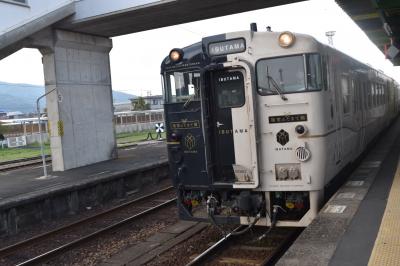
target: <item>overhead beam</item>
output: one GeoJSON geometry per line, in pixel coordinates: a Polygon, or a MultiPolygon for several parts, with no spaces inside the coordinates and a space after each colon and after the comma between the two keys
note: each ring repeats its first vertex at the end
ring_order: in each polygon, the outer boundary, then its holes
{"type": "MultiPolygon", "coordinates": [[[[385,54],[385,45],[389,45],[392,44],[400,48],[400,2],[391,0],[335,0],[342,8],[357,24],[367,35],[376,46],[385,54]]],[[[399,65],[400,61],[400,57],[398,56],[390,61],[395,65],[399,65]]]]}
{"type": "Polygon", "coordinates": [[[111,37],[163,27],[200,20],[264,8],[287,4],[304,1],[305,0],[254,0],[250,1],[236,0],[177,0],[175,1],[161,1],[157,4],[134,9],[123,12],[112,12],[83,20],[75,21],[73,17],[68,19],[63,22],[56,25],[56,27],[73,31],[101,36],[111,37]]]}

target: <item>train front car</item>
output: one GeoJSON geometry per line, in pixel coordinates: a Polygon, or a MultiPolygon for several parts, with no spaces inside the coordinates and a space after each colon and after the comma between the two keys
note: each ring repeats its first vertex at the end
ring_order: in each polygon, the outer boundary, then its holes
{"type": "Polygon", "coordinates": [[[327,95],[323,77],[325,68],[321,67],[324,57],[321,53],[321,45],[310,36],[289,33],[261,32],[251,30],[203,38],[201,42],[182,49],[173,49],[161,65],[165,97],[165,112],[170,170],[174,185],[178,191],[179,214],[182,219],[208,221],[215,223],[227,223],[287,226],[307,226],[316,215],[322,200],[325,181],[327,137],[322,137],[333,129],[335,120],[331,117],[331,99],[327,95]]]}

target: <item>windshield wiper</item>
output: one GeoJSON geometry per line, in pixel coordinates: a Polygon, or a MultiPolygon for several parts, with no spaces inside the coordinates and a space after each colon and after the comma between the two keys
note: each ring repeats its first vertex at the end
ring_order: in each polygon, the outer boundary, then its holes
{"type": "Polygon", "coordinates": [[[192,101],[193,94],[192,96],[191,94],[185,103],[184,102],[183,108],[186,109],[187,109],[187,108],[192,101]]]}
{"type": "Polygon", "coordinates": [[[270,76],[267,73],[267,76],[268,80],[272,82],[274,89],[275,87],[275,90],[279,95],[283,101],[287,101],[288,100],[286,96],[284,95],[282,90],[275,80],[270,76]]]}

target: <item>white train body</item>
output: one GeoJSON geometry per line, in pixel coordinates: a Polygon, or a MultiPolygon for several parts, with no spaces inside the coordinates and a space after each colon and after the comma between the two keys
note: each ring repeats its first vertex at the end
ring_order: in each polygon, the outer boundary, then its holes
{"type": "Polygon", "coordinates": [[[398,113],[399,97],[397,84],[394,80],[338,51],[320,43],[309,35],[274,32],[242,31],[204,38],[202,42],[177,51],[182,57],[175,62],[168,57],[163,62],[162,73],[165,84],[165,108],[171,175],[178,190],[180,212],[182,219],[199,220],[206,218],[218,223],[236,223],[247,224],[256,220],[257,225],[298,226],[307,226],[315,217],[326,197],[325,192],[342,171],[359,157],[375,137],[391,123],[398,113]],[[189,72],[200,79],[177,84],[176,74],[189,72]],[[190,121],[199,121],[198,133],[190,132],[190,121]],[[195,136],[196,153],[190,147],[190,135],[195,136]],[[231,171],[228,165],[231,149],[233,153],[231,171]],[[278,217],[272,217],[275,209],[278,217]],[[280,38],[287,43],[279,44],[280,38]],[[243,92],[238,92],[240,87],[243,85],[243,92]],[[188,96],[184,95],[186,85],[188,96]],[[199,111],[199,119],[194,118],[199,111]],[[218,175],[233,176],[223,178],[218,175]],[[172,84],[171,75],[175,76],[172,84]],[[175,94],[170,92],[176,88],[175,94]],[[215,105],[222,107],[213,109],[215,105]],[[178,163],[177,156],[182,159],[178,163]],[[224,85],[231,82],[232,86],[224,85]]]}

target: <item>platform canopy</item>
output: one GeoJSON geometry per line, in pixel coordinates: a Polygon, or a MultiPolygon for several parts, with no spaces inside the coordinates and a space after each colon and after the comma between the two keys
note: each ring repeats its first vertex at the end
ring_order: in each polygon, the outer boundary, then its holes
{"type": "Polygon", "coordinates": [[[391,60],[394,65],[399,66],[400,64],[400,1],[396,0],[335,0],[342,8],[368,36],[373,43],[384,53],[387,58],[391,60]]]}

